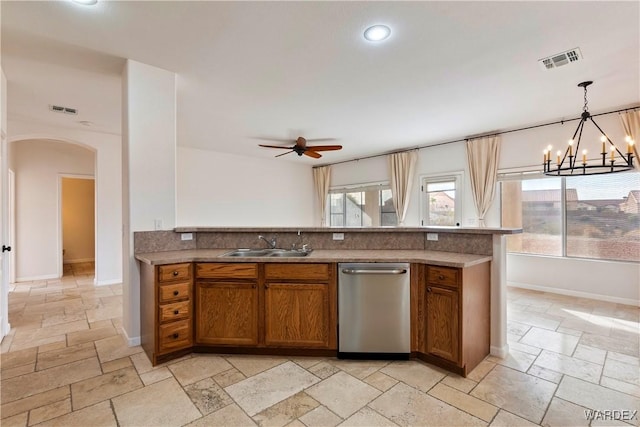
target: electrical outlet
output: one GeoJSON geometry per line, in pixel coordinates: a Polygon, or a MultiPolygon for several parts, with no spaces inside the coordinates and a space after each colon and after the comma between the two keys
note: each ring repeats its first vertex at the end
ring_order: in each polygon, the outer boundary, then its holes
{"type": "Polygon", "coordinates": [[[157,230],[162,230],[162,219],[155,219],[154,222],[154,229],[157,230]]]}
{"type": "Polygon", "coordinates": [[[340,241],[344,240],[344,233],[333,233],[333,240],[336,241],[340,241]]]}
{"type": "Polygon", "coordinates": [[[181,240],[184,241],[188,241],[193,240],[193,234],[191,233],[181,233],[181,240]]]}
{"type": "Polygon", "coordinates": [[[438,241],[438,233],[427,233],[427,240],[430,241],[438,241]]]}

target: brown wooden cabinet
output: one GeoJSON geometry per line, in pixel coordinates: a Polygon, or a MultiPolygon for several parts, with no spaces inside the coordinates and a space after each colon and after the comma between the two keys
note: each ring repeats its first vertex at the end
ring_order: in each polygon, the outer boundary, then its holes
{"type": "Polygon", "coordinates": [[[328,264],[265,264],[264,313],[265,345],[277,347],[294,347],[336,349],[337,330],[336,317],[336,292],[335,267],[328,264]]]}
{"type": "Polygon", "coordinates": [[[426,353],[437,356],[455,363],[459,363],[460,348],[461,344],[459,334],[459,293],[455,290],[449,289],[442,287],[428,285],[426,289],[426,305],[427,309],[426,314],[426,353]]]}
{"type": "Polygon", "coordinates": [[[490,263],[486,262],[465,268],[413,265],[412,296],[412,347],[421,359],[448,369],[465,376],[469,372],[489,354],[490,338],[490,263]]]}
{"type": "Polygon", "coordinates": [[[141,265],[141,344],[154,365],[180,351],[190,351],[193,344],[192,292],[193,286],[192,263],[187,263],[162,265],[154,267],[146,264],[141,265]]]}
{"type": "Polygon", "coordinates": [[[336,349],[337,324],[336,319],[336,293],[335,266],[327,264],[297,263],[196,263],[195,268],[195,341],[198,346],[214,346],[233,347],[237,346],[324,349],[336,349]]]}
{"type": "Polygon", "coordinates": [[[258,266],[254,263],[196,263],[195,327],[197,344],[213,345],[255,346],[258,344],[258,266]]]}

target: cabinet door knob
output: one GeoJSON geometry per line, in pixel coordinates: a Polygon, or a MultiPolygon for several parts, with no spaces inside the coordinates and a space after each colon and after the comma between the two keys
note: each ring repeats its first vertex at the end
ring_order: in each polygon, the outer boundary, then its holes
{"type": "Polygon", "coordinates": [[[445,279],[444,275],[440,275],[438,276],[439,280],[444,280],[445,279]]]}
{"type": "Polygon", "coordinates": [[[172,272],[173,276],[178,276],[179,272],[176,270],[172,272]]]}
{"type": "Polygon", "coordinates": [[[180,295],[179,294],[179,291],[175,290],[174,292],[173,290],[173,295],[176,296],[180,295]]]}
{"type": "Polygon", "coordinates": [[[174,310],[173,314],[174,312],[174,315],[178,315],[179,314],[179,310],[174,310]]]}
{"type": "Polygon", "coordinates": [[[177,339],[179,336],[179,334],[177,333],[175,333],[171,336],[175,339],[177,339]]]}
{"type": "Polygon", "coordinates": [[[427,292],[432,292],[432,288],[431,287],[427,287],[427,292]]]}
{"type": "Polygon", "coordinates": [[[265,288],[269,289],[267,288],[269,288],[269,284],[265,284],[265,288]]]}

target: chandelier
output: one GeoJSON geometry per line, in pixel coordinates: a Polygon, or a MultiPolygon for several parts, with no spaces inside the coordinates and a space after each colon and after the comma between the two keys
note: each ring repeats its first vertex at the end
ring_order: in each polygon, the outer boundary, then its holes
{"type": "Polygon", "coordinates": [[[568,146],[563,155],[561,150],[557,151],[556,163],[552,164],[552,148],[551,144],[544,151],[544,174],[551,176],[592,175],[627,171],[633,169],[633,148],[634,142],[630,136],[626,136],[626,154],[622,153],[595,121],[587,109],[587,88],[594,81],[586,81],[578,84],[578,87],[584,88],[584,105],[580,121],[572,137],[568,142],[568,146]],[[587,163],[587,149],[582,150],[581,163],[578,159],[581,139],[584,126],[589,119],[601,134],[600,140],[602,144],[601,149],[601,159],[587,163]]]}

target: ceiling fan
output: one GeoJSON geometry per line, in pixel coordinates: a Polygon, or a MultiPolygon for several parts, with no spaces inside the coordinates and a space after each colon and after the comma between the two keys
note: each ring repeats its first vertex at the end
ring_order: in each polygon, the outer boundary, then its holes
{"type": "MultiPolygon", "coordinates": [[[[342,149],[342,145],[325,145],[307,146],[307,141],[313,142],[328,141],[336,140],[332,138],[312,139],[308,140],[300,136],[295,141],[295,145],[291,147],[258,144],[261,147],[290,150],[288,152],[277,155],[274,157],[279,157],[294,152],[300,156],[305,155],[317,159],[323,156],[318,151],[333,151],[342,149]]],[[[276,139],[262,138],[263,139],[279,141],[289,141],[287,140],[280,140],[276,139]]]]}

